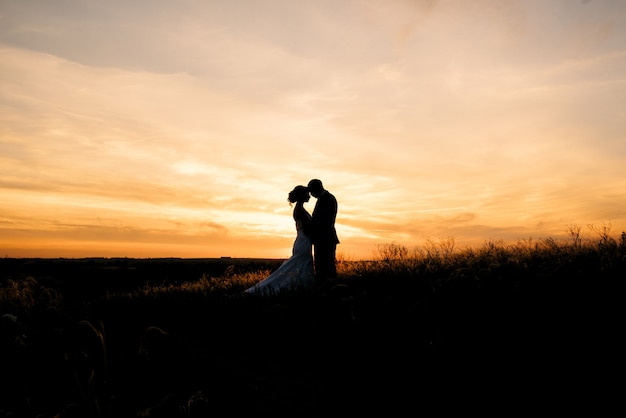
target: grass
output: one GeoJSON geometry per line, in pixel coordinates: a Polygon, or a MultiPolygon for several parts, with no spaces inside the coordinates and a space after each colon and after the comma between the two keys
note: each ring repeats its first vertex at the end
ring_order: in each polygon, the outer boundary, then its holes
{"type": "Polygon", "coordinates": [[[0,417],[187,417],[259,414],[314,417],[337,413],[353,416],[365,412],[413,409],[416,413],[445,412],[459,407],[464,413],[493,410],[502,415],[541,407],[541,411],[590,408],[619,407],[623,384],[626,319],[626,232],[613,238],[607,226],[592,229],[597,238],[582,238],[579,227],[571,227],[569,240],[524,240],[512,244],[492,240],[477,248],[456,249],[452,239],[410,248],[391,243],[379,246],[376,259],[365,261],[338,260],[338,282],[319,290],[261,298],[241,292],[279,266],[281,260],[228,259],[198,260],[163,259],[149,260],[121,259],[1,259],[0,301],[2,365],[0,417]]]}

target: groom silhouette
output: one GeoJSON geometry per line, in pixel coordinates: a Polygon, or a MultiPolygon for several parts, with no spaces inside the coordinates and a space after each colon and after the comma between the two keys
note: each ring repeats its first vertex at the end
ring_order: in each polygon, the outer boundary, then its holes
{"type": "Polygon", "coordinates": [[[337,275],[336,268],[336,247],[339,242],[335,227],[335,221],[338,207],[336,197],[323,187],[321,180],[317,179],[311,179],[307,186],[311,195],[317,199],[312,215],[312,219],[309,228],[309,236],[311,237],[313,245],[315,277],[318,286],[329,280],[335,279],[337,275]]]}

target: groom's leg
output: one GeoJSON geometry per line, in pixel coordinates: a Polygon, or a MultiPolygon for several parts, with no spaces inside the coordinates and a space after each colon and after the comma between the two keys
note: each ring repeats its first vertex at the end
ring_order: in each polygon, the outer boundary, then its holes
{"type": "Polygon", "coordinates": [[[335,279],[337,275],[336,270],[336,264],[335,260],[336,254],[336,245],[332,244],[331,245],[317,244],[314,250],[315,272],[315,276],[318,283],[324,282],[330,279],[335,279]]]}

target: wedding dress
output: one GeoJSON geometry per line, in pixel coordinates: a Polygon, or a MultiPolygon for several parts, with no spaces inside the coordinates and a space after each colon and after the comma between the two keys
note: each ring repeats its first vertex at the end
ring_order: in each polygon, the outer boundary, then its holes
{"type": "Polygon", "coordinates": [[[267,295],[276,294],[283,291],[294,291],[310,289],[314,283],[314,271],[312,253],[312,244],[311,240],[304,232],[304,226],[306,222],[310,222],[311,215],[303,209],[298,213],[294,213],[294,218],[301,218],[296,220],[296,236],[292,250],[292,256],[281,264],[278,269],[273,272],[265,279],[253,286],[245,290],[246,293],[267,295]]]}

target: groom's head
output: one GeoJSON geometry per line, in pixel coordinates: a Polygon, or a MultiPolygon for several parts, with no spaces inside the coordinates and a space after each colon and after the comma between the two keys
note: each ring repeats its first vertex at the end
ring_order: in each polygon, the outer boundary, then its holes
{"type": "Polygon", "coordinates": [[[308,186],[307,186],[311,195],[316,198],[319,197],[324,190],[321,180],[317,179],[313,179],[309,181],[308,186]]]}

